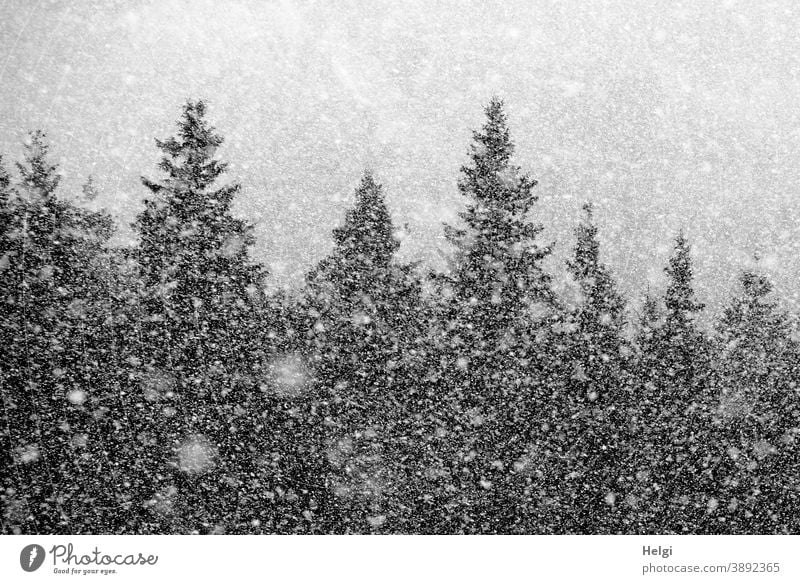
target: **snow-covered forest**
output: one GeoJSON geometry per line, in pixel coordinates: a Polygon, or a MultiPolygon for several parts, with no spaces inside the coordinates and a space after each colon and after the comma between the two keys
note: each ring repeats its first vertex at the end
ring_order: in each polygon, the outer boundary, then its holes
{"type": "Polygon", "coordinates": [[[160,174],[141,179],[143,204],[134,224],[135,246],[114,245],[115,217],[92,204],[99,193],[91,181],[78,193],[63,192],[45,134],[31,133],[17,167],[5,159],[0,170],[0,240],[2,429],[0,433],[2,533],[24,533],[422,533],[612,534],[617,533],[796,533],[800,531],[800,339],[793,315],[783,310],[768,278],[756,269],[743,271],[723,311],[709,316],[694,292],[692,244],[682,232],[674,233],[664,290],[642,290],[641,297],[625,298],[605,262],[590,200],[568,246],[567,285],[556,287],[548,266],[554,245],[537,214],[537,182],[515,163],[514,142],[502,100],[490,101],[456,182],[464,204],[458,222],[442,226],[451,250],[445,271],[397,258],[403,234],[385,204],[381,178],[366,170],[343,222],[333,230],[333,251],[309,271],[301,290],[270,290],[270,273],[252,256],[253,226],[230,211],[240,187],[230,181],[216,151],[224,139],[208,122],[202,100],[184,104],[175,135],[157,142],[160,174]]]}

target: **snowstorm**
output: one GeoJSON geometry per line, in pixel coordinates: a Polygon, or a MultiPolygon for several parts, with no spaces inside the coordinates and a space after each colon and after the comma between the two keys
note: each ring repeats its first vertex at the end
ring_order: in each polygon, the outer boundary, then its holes
{"type": "Polygon", "coordinates": [[[800,245],[797,151],[800,147],[800,8],[792,0],[752,3],[730,0],[664,3],[635,1],[373,2],[190,0],[5,0],[0,12],[0,534],[792,534],[800,532],[800,245]]]}

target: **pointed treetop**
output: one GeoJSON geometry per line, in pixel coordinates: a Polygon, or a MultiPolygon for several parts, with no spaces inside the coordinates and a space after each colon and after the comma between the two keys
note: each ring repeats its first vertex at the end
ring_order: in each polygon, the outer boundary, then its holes
{"type": "Polygon", "coordinates": [[[648,289],[644,297],[640,319],[640,323],[642,326],[649,327],[658,321],[660,317],[660,312],[658,299],[651,293],[648,285],[648,289]]]}
{"type": "Polygon", "coordinates": [[[481,130],[473,132],[473,140],[470,149],[471,164],[461,167],[462,178],[457,185],[462,194],[475,200],[479,206],[487,206],[497,210],[525,215],[538,197],[531,192],[537,181],[521,173],[519,167],[512,165],[510,160],[514,150],[507,123],[503,102],[494,97],[485,110],[486,121],[481,130]]]}
{"type": "Polygon", "coordinates": [[[578,279],[584,278],[589,276],[597,270],[599,265],[599,242],[597,238],[597,228],[594,224],[593,219],[593,207],[590,202],[586,202],[582,207],[584,214],[579,224],[575,230],[576,240],[573,259],[568,260],[567,264],[574,277],[578,279]]]}
{"type": "Polygon", "coordinates": [[[717,324],[717,328],[724,350],[748,361],[748,367],[751,373],[759,363],[763,364],[765,358],[771,359],[779,356],[782,350],[788,346],[791,335],[791,321],[787,313],[780,309],[777,300],[769,297],[773,288],[768,278],[751,270],[745,270],[740,275],[741,291],[731,301],[725,309],[722,316],[717,324]]]}
{"type": "Polygon", "coordinates": [[[732,299],[731,303],[725,310],[720,322],[722,330],[734,330],[750,323],[759,335],[766,334],[774,327],[783,328],[788,326],[786,315],[779,309],[777,300],[769,297],[773,291],[773,285],[766,276],[753,270],[744,270],[739,277],[741,288],[741,293],[732,299]]]}
{"type": "Polygon", "coordinates": [[[763,275],[750,270],[745,270],[740,277],[740,281],[745,295],[755,299],[760,299],[772,293],[773,287],[769,279],[763,275]]]}
{"type": "Polygon", "coordinates": [[[85,200],[91,202],[97,199],[98,194],[98,190],[95,184],[94,180],[93,175],[90,174],[87,178],[87,180],[82,187],[82,194],[85,200]]]}
{"type": "Polygon", "coordinates": [[[213,182],[227,169],[227,165],[214,158],[217,148],[223,143],[223,139],[205,119],[206,106],[203,101],[188,101],[183,107],[177,135],[164,140],[156,140],[157,145],[165,155],[158,165],[168,176],[164,180],[154,181],[142,176],[142,183],[155,194],[163,194],[168,205],[179,207],[190,216],[212,212],[216,209],[225,213],[230,206],[234,195],[240,189],[238,184],[227,185],[212,191],[213,182]]]}
{"type": "Polygon", "coordinates": [[[676,237],[673,253],[665,270],[669,278],[669,282],[665,295],[665,303],[667,310],[667,319],[672,320],[678,320],[682,322],[703,309],[704,305],[696,301],[692,284],[693,276],[693,271],[690,247],[682,229],[676,237]]]}
{"type": "Polygon", "coordinates": [[[583,205],[584,216],[575,230],[576,238],[573,257],[567,260],[567,266],[572,276],[580,285],[585,300],[581,309],[583,317],[596,325],[603,323],[619,327],[623,325],[625,301],[617,289],[612,275],[609,270],[600,260],[600,245],[597,236],[598,230],[593,221],[593,210],[590,202],[583,205]]]}
{"type": "Polygon", "coordinates": [[[176,283],[160,301],[167,299],[172,303],[193,302],[192,297],[208,300],[208,309],[224,295],[223,302],[243,300],[246,307],[258,294],[265,272],[261,266],[250,261],[249,250],[254,241],[253,228],[248,222],[233,216],[231,209],[233,198],[240,186],[236,183],[215,187],[215,181],[225,170],[227,165],[214,158],[216,149],[224,140],[205,119],[206,103],[189,101],[183,106],[177,134],[165,140],[155,140],[164,155],[159,166],[168,175],[157,180],[142,178],[143,184],[155,195],[145,199],[144,209],[137,216],[134,228],[139,234],[138,254],[144,280],[157,291],[165,279],[176,283]]]}
{"type": "Polygon", "coordinates": [[[0,205],[5,206],[9,202],[10,194],[11,178],[3,163],[2,155],[0,155],[0,205]]]}
{"type": "Polygon", "coordinates": [[[356,205],[347,212],[343,225],[334,229],[333,233],[336,246],[335,252],[345,259],[374,267],[387,267],[400,244],[395,237],[390,213],[385,203],[382,186],[376,182],[371,172],[367,169],[355,193],[356,205]]]}
{"type": "Polygon", "coordinates": [[[474,141],[471,147],[471,157],[476,163],[480,160],[494,163],[499,168],[507,164],[514,150],[514,146],[511,142],[503,100],[495,96],[485,108],[486,121],[481,130],[473,132],[474,141]]]}
{"type": "MultiPolygon", "coordinates": [[[[217,148],[225,141],[205,119],[206,106],[203,101],[187,101],[182,108],[182,118],[177,122],[178,134],[165,140],[155,140],[157,146],[166,154],[159,163],[159,167],[167,173],[171,180],[170,186],[177,191],[198,191],[209,187],[217,177],[225,171],[227,165],[214,159],[217,148]]],[[[165,185],[156,185],[143,178],[144,184],[157,193],[165,185]]]]}
{"type": "Polygon", "coordinates": [[[178,153],[189,151],[200,150],[213,156],[213,152],[206,152],[210,148],[215,148],[222,144],[223,138],[215,132],[215,128],[207,123],[205,117],[207,109],[205,102],[201,100],[195,101],[187,100],[182,109],[182,119],[177,123],[179,140],[174,137],[164,141],[155,140],[160,147],[168,151],[178,153]]]}
{"type": "Polygon", "coordinates": [[[24,163],[18,163],[17,165],[21,178],[21,184],[30,191],[34,191],[40,196],[51,198],[61,180],[57,170],[57,166],[48,162],[49,146],[45,133],[38,130],[29,133],[28,137],[24,144],[25,151],[24,158],[24,163]]]}
{"type": "MultiPolygon", "coordinates": [[[[537,240],[543,229],[541,223],[531,221],[529,214],[538,198],[533,192],[536,182],[509,161],[514,149],[509,133],[502,101],[494,97],[485,109],[486,121],[482,129],[473,133],[469,164],[462,166],[458,189],[468,200],[465,210],[459,213],[463,228],[445,224],[445,236],[455,249],[450,277],[457,298],[468,299],[475,306],[482,306],[511,318],[513,314],[526,310],[534,300],[551,304],[554,299],[549,278],[540,263],[552,252],[552,245],[541,246],[537,240]]],[[[472,311],[475,315],[481,308],[472,311]]]]}
{"type": "Polygon", "coordinates": [[[342,224],[333,230],[334,247],[330,254],[318,263],[307,275],[307,282],[317,291],[322,287],[342,297],[361,299],[390,292],[391,284],[407,267],[395,263],[394,255],[400,244],[394,233],[391,217],[385,202],[381,185],[376,182],[371,172],[366,171],[356,189],[354,206],[348,210],[342,224]]]}

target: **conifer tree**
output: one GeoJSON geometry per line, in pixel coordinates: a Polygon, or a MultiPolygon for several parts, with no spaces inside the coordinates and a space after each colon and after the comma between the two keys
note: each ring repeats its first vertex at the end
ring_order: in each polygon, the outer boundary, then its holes
{"type": "Polygon", "coordinates": [[[485,109],[487,119],[481,131],[474,132],[470,155],[471,164],[462,166],[462,177],[458,185],[459,191],[469,201],[465,211],[459,213],[464,227],[446,226],[447,238],[455,249],[451,282],[455,299],[469,308],[462,318],[481,326],[482,335],[496,338],[501,336],[532,303],[551,301],[550,276],[543,271],[542,262],[551,252],[551,246],[542,246],[537,240],[543,229],[542,225],[531,221],[530,214],[538,199],[533,190],[537,183],[510,162],[514,148],[507,125],[503,102],[495,97],[485,109]]]}
{"type": "Polygon", "coordinates": [[[224,140],[207,121],[204,101],[185,103],[176,136],[155,143],[164,154],[158,166],[166,176],[157,182],[143,177],[142,182],[152,192],[134,226],[140,238],[135,254],[140,266],[143,308],[146,318],[141,330],[143,341],[137,363],[143,385],[147,385],[151,431],[144,434],[144,439],[168,451],[177,471],[156,473],[157,492],[150,501],[154,510],[166,508],[165,521],[176,521],[183,531],[225,529],[223,517],[235,517],[236,496],[242,490],[233,488],[222,494],[222,484],[239,485],[232,469],[252,458],[237,436],[250,421],[244,417],[248,407],[257,407],[253,383],[236,383],[236,372],[250,373],[258,365],[251,360],[257,342],[258,310],[262,300],[263,268],[249,260],[248,251],[253,242],[252,227],[230,213],[239,184],[216,185],[228,166],[213,157],[224,140]],[[185,461],[197,453],[205,463],[199,469],[185,461]]]}
{"type": "Polygon", "coordinates": [[[797,348],[791,337],[791,323],[774,298],[772,284],[765,276],[754,271],[746,270],[740,276],[741,291],[726,308],[717,326],[717,364],[719,392],[714,413],[718,432],[718,448],[714,480],[720,489],[717,517],[725,519],[712,528],[716,532],[753,533],[790,533],[793,514],[789,509],[796,509],[798,481],[792,471],[797,468],[796,458],[798,451],[794,435],[800,409],[800,401],[787,381],[792,379],[797,348]]]}
{"type": "Polygon", "coordinates": [[[6,255],[10,252],[11,231],[14,219],[14,212],[11,206],[11,179],[10,175],[5,167],[2,156],[0,156],[0,247],[0,251],[3,255],[0,258],[0,268],[5,269],[9,266],[10,258],[6,255]]]}
{"type": "Polygon", "coordinates": [[[660,373],[658,341],[660,331],[664,321],[664,310],[661,300],[653,294],[649,286],[644,296],[634,332],[633,347],[634,352],[630,378],[631,402],[627,410],[625,429],[628,439],[625,467],[627,471],[624,483],[628,489],[628,495],[622,503],[622,509],[625,531],[631,533],[648,533],[655,514],[660,486],[651,479],[650,465],[659,455],[659,445],[652,440],[656,433],[650,425],[657,417],[661,403],[651,399],[656,393],[656,386],[660,373]]]}
{"type": "Polygon", "coordinates": [[[82,187],[82,196],[87,202],[91,202],[95,201],[99,193],[93,177],[92,175],[89,175],[86,181],[82,187]]]}
{"type": "MultiPolygon", "coordinates": [[[[30,480],[20,460],[21,448],[25,448],[23,441],[30,426],[25,420],[25,415],[19,416],[15,410],[21,409],[24,413],[21,375],[14,355],[10,352],[18,335],[17,327],[21,326],[21,318],[6,314],[2,321],[0,345],[5,356],[1,366],[0,388],[3,412],[3,432],[0,438],[0,464],[5,470],[0,488],[0,501],[4,510],[2,520],[4,534],[36,531],[35,524],[27,520],[32,514],[34,502],[26,495],[26,490],[30,485],[30,480]]],[[[17,288],[10,282],[14,270],[16,251],[14,243],[18,236],[14,231],[18,228],[10,176],[0,156],[0,286],[2,306],[6,309],[16,304],[17,288]]]]}
{"type": "Polygon", "coordinates": [[[601,343],[598,348],[602,350],[608,342],[611,352],[619,347],[621,329],[625,326],[624,311],[625,303],[608,268],[600,260],[600,246],[597,237],[597,228],[594,224],[593,207],[589,202],[583,206],[584,216],[581,222],[575,230],[576,242],[573,252],[573,256],[567,263],[570,274],[578,284],[582,293],[583,302],[576,311],[578,324],[585,334],[601,343]]]}
{"type": "Polygon", "coordinates": [[[336,507],[343,511],[338,528],[345,531],[368,532],[406,529],[409,508],[400,505],[401,488],[410,481],[410,453],[408,435],[411,430],[410,396],[409,353],[415,353],[417,344],[416,315],[420,309],[421,289],[411,265],[400,262],[394,257],[400,245],[380,186],[368,171],[356,191],[356,203],[347,213],[342,225],[334,230],[334,249],[308,276],[311,343],[318,398],[329,406],[326,410],[332,421],[327,434],[326,460],[319,468],[328,467],[336,507]]]}
{"type": "Polygon", "coordinates": [[[443,314],[447,352],[444,356],[445,369],[440,378],[444,381],[449,411],[440,416],[445,423],[443,447],[448,449],[450,486],[462,514],[451,513],[449,531],[508,532],[521,529],[523,502],[533,498],[531,476],[515,469],[527,466],[521,460],[535,441],[531,433],[541,415],[536,394],[543,385],[531,381],[532,376],[545,377],[541,338],[554,304],[549,277],[541,265],[552,249],[538,241],[544,227],[530,217],[538,197],[534,192],[536,182],[510,162],[514,151],[502,102],[494,98],[485,109],[486,121],[481,130],[474,132],[469,164],[463,166],[458,188],[469,203],[461,214],[462,227],[446,226],[446,236],[455,249],[450,274],[444,277],[443,292],[449,295],[443,314]]]}
{"type": "Polygon", "coordinates": [[[5,491],[19,493],[21,498],[8,502],[8,523],[25,532],[78,533],[97,525],[101,508],[113,507],[105,481],[92,476],[99,470],[110,473],[110,464],[99,445],[102,440],[101,424],[94,421],[102,417],[102,404],[113,398],[113,391],[100,382],[101,361],[105,358],[102,336],[105,308],[106,267],[104,247],[114,228],[108,215],[85,210],[56,196],[61,176],[48,158],[49,146],[43,133],[33,131],[25,145],[25,160],[18,164],[19,182],[11,188],[8,174],[2,173],[3,236],[2,321],[2,378],[4,406],[9,430],[14,472],[7,476],[18,483],[5,491]]]}
{"type": "Polygon", "coordinates": [[[704,306],[696,300],[693,285],[693,268],[688,241],[681,231],[675,239],[674,251],[665,270],[668,282],[664,297],[664,322],[654,329],[641,363],[649,370],[641,379],[640,398],[648,405],[640,420],[638,453],[646,458],[646,466],[639,466],[639,494],[648,493],[653,499],[641,501],[645,509],[653,514],[646,525],[648,530],[679,533],[687,532],[704,517],[710,499],[708,441],[710,434],[709,420],[710,392],[709,341],[696,322],[704,306]]]}
{"type": "Polygon", "coordinates": [[[576,239],[572,257],[567,262],[568,271],[579,287],[581,301],[567,316],[567,330],[562,361],[566,368],[561,373],[561,380],[565,387],[562,397],[566,421],[564,435],[568,480],[561,490],[575,497],[570,503],[574,510],[564,528],[579,533],[608,533],[619,529],[615,507],[621,502],[624,426],[624,413],[629,403],[625,375],[628,350],[624,334],[625,320],[624,301],[609,270],[600,260],[600,249],[591,203],[583,206],[584,217],[575,231],[576,239]]]}

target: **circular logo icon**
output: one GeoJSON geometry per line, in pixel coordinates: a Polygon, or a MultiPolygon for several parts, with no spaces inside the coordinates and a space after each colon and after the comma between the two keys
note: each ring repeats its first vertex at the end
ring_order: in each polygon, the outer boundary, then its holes
{"type": "Polygon", "coordinates": [[[20,554],[20,564],[23,570],[27,572],[33,572],[40,568],[45,559],[45,551],[43,547],[37,544],[32,544],[24,547],[20,554]]]}

